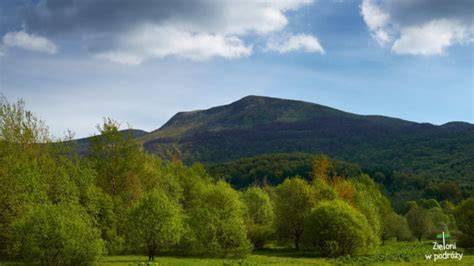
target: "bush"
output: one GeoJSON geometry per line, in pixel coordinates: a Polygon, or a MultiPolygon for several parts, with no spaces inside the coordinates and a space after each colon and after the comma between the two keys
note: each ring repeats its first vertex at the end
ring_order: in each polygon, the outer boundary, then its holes
{"type": "Polygon", "coordinates": [[[18,258],[29,263],[38,263],[42,265],[88,265],[93,264],[104,249],[104,245],[101,239],[99,230],[92,227],[87,215],[78,208],[73,206],[57,205],[44,205],[35,207],[35,209],[29,212],[21,219],[14,224],[14,236],[18,258]]]}
{"type": "Polygon", "coordinates": [[[372,253],[375,249],[377,244],[377,240],[366,219],[361,213],[346,203],[340,200],[323,201],[315,207],[305,221],[305,226],[306,230],[303,236],[305,247],[318,250],[322,255],[327,256],[356,255],[372,253]]]}

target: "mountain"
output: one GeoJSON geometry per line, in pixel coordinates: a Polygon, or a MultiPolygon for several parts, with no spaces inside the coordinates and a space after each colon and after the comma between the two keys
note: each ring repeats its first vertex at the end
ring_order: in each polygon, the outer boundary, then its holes
{"type": "MultiPolygon", "coordinates": [[[[79,139],[73,140],[77,146],[78,152],[81,154],[86,154],[88,153],[91,142],[91,141],[94,136],[90,136],[92,137],[87,137],[79,139]]],[[[121,130],[119,131],[121,135],[125,138],[129,137],[129,136],[134,139],[145,135],[149,133],[145,131],[137,129],[124,129],[126,130],[121,130]]]]}
{"type": "Polygon", "coordinates": [[[364,167],[374,167],[396,169],[400,171],[418,174],[438,179],[474,180],[474,125],[461,122],[453,122],[438,126],[427,123],[417,123],[389,117],[372,115],[359,115],[308,102],[256,96],[247,96],[233,103],[204,110],[178,113],[159,129],[137,138],[144,146],[145,150],[169,158],[178,153],[184,162],[220,163],[247,157],[270,153],[301,152],[313,154],[323,153],[337,159],[357,163],[364,167]]]}

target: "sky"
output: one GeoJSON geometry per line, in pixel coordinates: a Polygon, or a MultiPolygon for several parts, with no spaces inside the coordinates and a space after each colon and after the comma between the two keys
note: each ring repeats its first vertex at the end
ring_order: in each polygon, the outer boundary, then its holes
{"type": "Polygon", "coordinates": [[[313,1],[309,0],[275,1],[225,0],[185,0],[163,1],[141,0],[128,1],[122,0],[2,0],[0,4],[0,91],[11,103],[23,98],[27,107],[47,123],[53,136],[60,137],[68,130],[75,132],[77,137],[91,136],[104,116],[114,118],[123,125],[150,131],[158,128],[176,113],[227,104],[250,94],[308,101],[359,114],[375,114],[440,125],[449,121],[462,121],[474,123],[474,2],[470,0],[360,0],[313,1]]]}

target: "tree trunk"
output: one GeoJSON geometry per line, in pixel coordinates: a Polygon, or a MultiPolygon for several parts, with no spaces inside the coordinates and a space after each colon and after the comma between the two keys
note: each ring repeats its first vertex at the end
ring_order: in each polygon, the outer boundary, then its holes
{"type": "Polygon", "coordinates": [[[299,235],[296,235],[295,238],[295,246],[296,250],[299,250],[299,235]]]}

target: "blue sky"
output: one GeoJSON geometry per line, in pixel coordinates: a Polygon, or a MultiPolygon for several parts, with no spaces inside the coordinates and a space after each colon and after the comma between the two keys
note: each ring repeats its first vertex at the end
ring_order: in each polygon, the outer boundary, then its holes
{"type": "Polygon", "coordinates": [[[178,111],[201,109],[229,103],[251,94],[309,101],[360,114],[377,114],[436,124],[452,121],[474,122],[474,95],[473,3],[469,1],[405,1],[316,1],[302,0],[288,2],[230,1],[135,1],[135,6],[123,1],[7,1],[1,2],[0,91],[10,101],[24,99],[28,107],[47,122],[54,136],[61,136],[68,128],[76,133],[77,137],[89,136],[103,117],[110,117],[136,128],[154,131],[178,111]]]}

